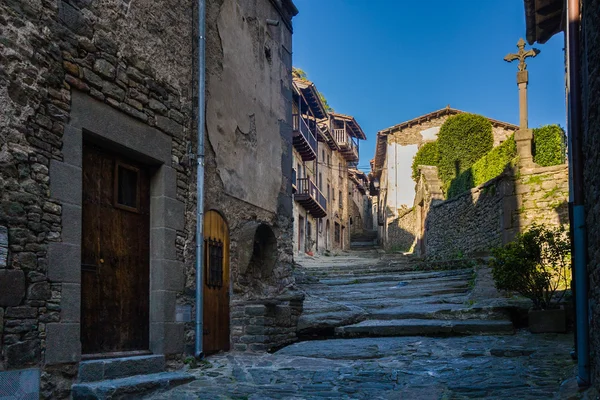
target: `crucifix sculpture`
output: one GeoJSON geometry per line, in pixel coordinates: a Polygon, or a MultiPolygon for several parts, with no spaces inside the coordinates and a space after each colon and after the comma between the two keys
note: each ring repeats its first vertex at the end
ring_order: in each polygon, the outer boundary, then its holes
{"type": "Polygon", "coordinates": [[[520,120],[520,129],[528,129],[527,106],[527,94],[528,72],[526,69],[527,65],[524,60],[529,57],[535,57],[540,51],[534,48],[526,51],[524,48],[526,43],[522,38],[517,42],[518,52],[516,53],[511,53],[504,57],[504,60],[508,62],[519,60],[517,76],[517,82],[519,89],[520,120]]]}
{"type": "Polygon", "coordinates": [[[525,42],[522,38],[517,42],[518,52],[509,54],[503,58],[505,61],[510,62],[517,60],[519,61],[517,75],[517,82],[519,90],[519,112],[520,118],[519,129],[515,134],[515,139],[517,143],[517,149],[521,163],[526,164],[532,163],[531,142],[533,138],[532,132],[528,127],[527,92],[528,76],[527,65],[524,60],[529,57],[535,57],[540,51],[534,48],[529,50],[525,50],[525,42]]]}

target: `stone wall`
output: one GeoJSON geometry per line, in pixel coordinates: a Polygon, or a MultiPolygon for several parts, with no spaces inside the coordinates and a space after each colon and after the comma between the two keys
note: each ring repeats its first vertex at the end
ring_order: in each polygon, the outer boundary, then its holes
{"type": "MultiPolygon", "coordinates": [[[[194,305],[195,198],[195,165],[196,135],[193,117],[196,62],[194,39],[195,2],[171,0],[153,2],[61,0],[57,1],[28,0],[0,2],[0,110],[0,346],[0,370],[43,366],[42,397],[67,398],[79,355],[80,285],[78,275],[67,277],[57,269],[74,263],[79,271],[79,248],[71,243],[80,227],[81,209],[68,198],[55,195],[82,176],[76,152],[81,145],[81,131],[69,130],[74,97],[81,96],[96,108],[113,110],[143,131],[155,131],[172,143],[165,160],[165,182],[173,186],[172,198],[183,225],[170,230],[163,246],[173,250],[171,277],[184,284],[165,293],[171,298],[164,317],[172,329],[164,352],[183,353],[185,341],[189,353],[194,340],[193,323],[175,323],[175,305],[194,305]]],[[[286,1],[261,1],[250,3],[233,0],[207,1],[207,113],[205,206],[223,213],[231,235],[231,272],[234,304],[280,298],[293,286],[291,236],[291,14],[286,1]],[[277,238],[275,266],[266,273],[247,271],[238,260],[252,243],[240,240],[245,227],[258,222],[268,225],[277,238]],[[281,20],[278,26],[267,26],[266,19],[281,20]]],[[[290,321],[279,318],[271,324],[289,329],[290,321]]],[[[163,142],[144,144],[164,151],[163,142]]],[[[271,338],[276,345],[283,341],[279,336],[271,338]]],[[[275,302],[287,306],[286,299],[275,302]]]]}
{"type": "Polygon", "coordinates": [[[416,209],[413,207],[398,210],[398,216],[387,223],[387,237],[384,246],[384,250],[400,251],[407,252],[412,248],[415,241],[418,230],[417,223],[417,214],[416,209]]]}
{"type": "Polygon", "coordinates": [[[598,95],[600,88],[600,15],[597,11],[600,6],[599,0],[584,0],[582,9],[581,51],[581,67],[582,111],[583,123],[581,127],[583,131],[584,179],[584,192],[587,233],[590,310],[590,348],[591,352],[592,380],[595,387],[600,391],[600,306],[600,248],[600,244],[597,239],[600,235],[600,169],[600,160],[598,156],[600,149],[600,115],[597,111],[600,107],[600,99],[598,95]]]}
{"type": "Polygon", "coordinates": [[[518,232],[526,230],[533,223],[549,225],[568,224],[568,169],[566,165],[548,167],[521,168],[518,174],[508,172],[475,188],[455,198],[436,204],[432,204],[426,217],[425,226],[426,256],[453,257],[461,255],[487,255],[490,249],[512,240],[518,232]]]}

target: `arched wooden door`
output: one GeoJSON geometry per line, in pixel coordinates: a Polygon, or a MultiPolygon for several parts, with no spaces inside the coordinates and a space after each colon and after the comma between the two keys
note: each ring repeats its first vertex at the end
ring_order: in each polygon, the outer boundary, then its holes
{"type": "Polygon", "coordinates": [[[203,349],[205,354],[211,354],[221,350],[226,351],[230,349],[229,304],[229,233],[227,225],[222,216],[217,211],[211,210],[204,214],[204,296],[203,327],[204,331],[203,342],[203,349]]]}

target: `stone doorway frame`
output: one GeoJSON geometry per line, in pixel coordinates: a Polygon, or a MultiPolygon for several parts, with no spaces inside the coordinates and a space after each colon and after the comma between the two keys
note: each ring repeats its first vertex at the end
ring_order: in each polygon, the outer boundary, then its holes
{"type": "Polygon", "coordinates": [[[81,361],[80,321],[81,305],[82,172],[82,148],[84,139],[141,162],[154,169],[150,183],[150,293],[149,350],[155,354],[182,353],[184,348],[184,324],[176,321],[176,294],[183,290],[184,282],[183,262],[177,261],[176,246],[176,231],[184,229],[185,205],[176,196],[176,171],[172,166],[172,139],[167,135],[83,93],[73,90],[71,94],[72,99],[70,121],[65,127],[63,139],[63,161],[50,160],[50,196],[62,205],[62,242],[50,242],[48,250],[48,279],[54,284],[61,283],[61,322],[48,323],[44,364],[49,365],[81,361]]]}

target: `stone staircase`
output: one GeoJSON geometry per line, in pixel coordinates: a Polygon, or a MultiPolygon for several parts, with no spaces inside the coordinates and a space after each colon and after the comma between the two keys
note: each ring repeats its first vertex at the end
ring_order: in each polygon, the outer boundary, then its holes
{"type": "Polygon", "coordinates": [[[304,311],[299,320],[299,334],[305,338],[329,336],[344,337],[390,336],[442,336],[480,334],[511,334],[515,331],[510,318],[510,311],[504,306],[474,300],[471,295],[475,280],[474,268],[465,268],[437,271],[423,271],[415,270],[414,258],[403,257],[390,261],[357,257],[352,254],[346,257],[321,258],[302,264],[304,273],[313,279],[306,279],[300,286],[306,293],[304,311]]]}
{"type": "Polygon", "coordinates": [[[192,375],[180,372],[165,372],[165,359],[163,355],[146,355],[140,356],[82,361],[79,366],[78,382],[72,386],[72,399],[79,399],[125,399],[138,398],[148,391],[167,388],[188,382],[194,379],[192,375]]]}
{"type": "Polygon", "coordinates": [[[350,247],[352,250],[371,249],[378,247],[377,242],[378,234],[375,230],[373,231],[364,231],[360,233],[356,233],[351,235],[350,242],[350,247]]]}

